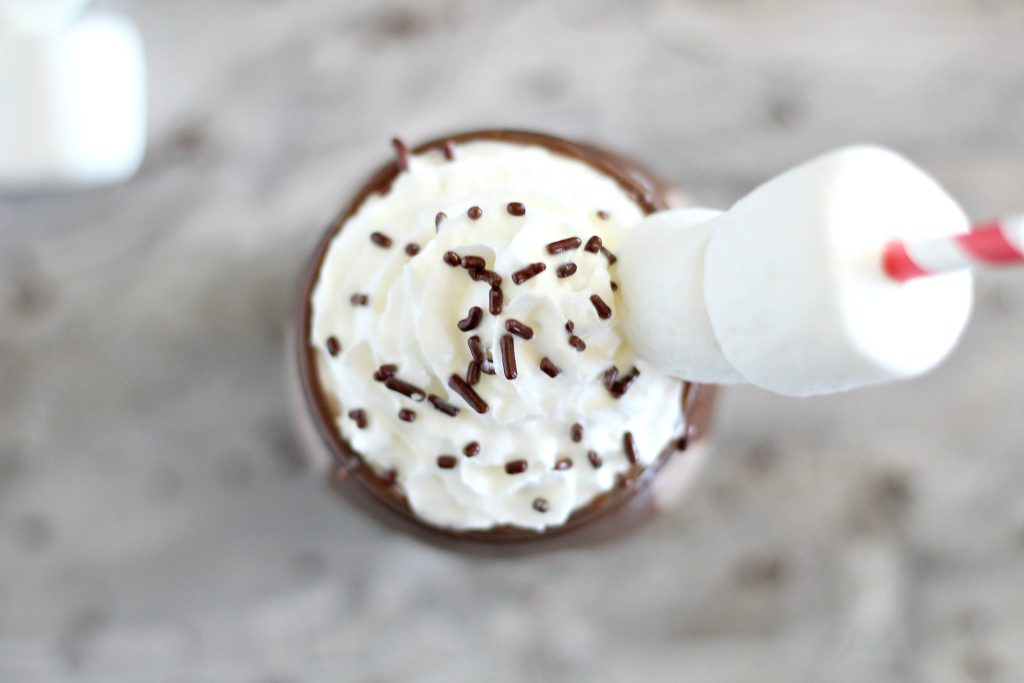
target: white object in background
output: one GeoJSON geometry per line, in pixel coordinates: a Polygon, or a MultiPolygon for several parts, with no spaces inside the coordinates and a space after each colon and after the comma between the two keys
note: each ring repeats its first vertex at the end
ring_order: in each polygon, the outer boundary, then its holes
{"type": "Polygon", "coordinates": [[[5,22],[0,33],[0,189],[25,190],[58,186],[84,186],[122,181],[132,176],[141,165],[146,137],[145,90],[146,83],[144,53],[140,36],[134,25],[122,17],[106,14],[86,15],[73,24],[64,25],[84,3],[80,1],[42,2],[51,12],[19,13],[26,3],[15,0],[0,0],[0,14],[5,22]]]}
{"type": "Polygon", "coordinates": [[[40,36],[54,33],[71,25],[82,13],[91,0],[0,0],[0,34],[36,35],[40,36]]]}
{"type": "Polygon", "coordinates": [[[829,393],[918,375],[934,367],[952,350],[966,325],[972,304],[972,273],[965,270],[899,283],[884,275],[881,257],[888,241],[898,239],[909,241],[967,232],[970,224],[959,205],[928,175],[901,156],[882,148],[863,146],[838,150],[807,162],[763,184],[709,224],[711,234],[705,258],[704,292],[709,318],[726,358],[748,382],[777,393],[795,396],[829,393]]]}
{"type": "Polygon", "coordinates": [[[704,261],[713,218],[720,216],[722,211],[699,208],[683,208],[659,212],[649,216],[627,234],[618,248],[617,279],[620,285],[619,294],[623,303],[620,308],[627,334],[640,357],[667,373],[692,381],[721,384],[742,382],[743,378],[733,369],[716,340],[706,308],[704,293],[704,261]]]}

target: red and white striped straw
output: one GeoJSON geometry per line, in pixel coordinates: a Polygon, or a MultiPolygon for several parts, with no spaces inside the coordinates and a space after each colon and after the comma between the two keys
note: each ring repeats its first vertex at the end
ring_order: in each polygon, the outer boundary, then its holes
{"type": "Polygon", "coordinates": [[[903,282],[919,277],[979,266],[1000,266],[1024,263],[1024,214],[976,225],[970,232],[951,236],[910,242],[893,241],[886,246],[883,257],[883,267],[886,274],[892,279],[903,282]]]}

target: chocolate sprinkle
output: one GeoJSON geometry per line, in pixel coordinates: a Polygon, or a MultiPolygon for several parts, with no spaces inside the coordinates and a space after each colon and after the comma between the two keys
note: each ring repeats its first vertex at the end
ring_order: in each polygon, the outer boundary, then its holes
{"type": "Polygon", "coordinates": [[[470,275],[474,281],[483,281],[488,283],[492,288],[501,286],[502,281],[502,277],[496,272],[492,270],[482,269],[470,269],[470,275]]]}
{"type": "Polygon", "coordinates": [[[513,475],[525,472],[528,468],[528,462],[524,459],[518,459],[506,463],[504,467],[507,474],[513,475]]]}
{"type": "Polygon", "coordinates": [[[417,416],[416,412],[410,409],[402,409],[398,411],[398,416],[400,420],[411,423],[411,422],[415,422],[417,416]]]}
{"type": "Polygon", "coordinates": [[[493,315],[498,315],[502,312],[503,298],[502,290],[498,287],[491,287],[489,294],[489,312],[493,315]]]}
{"type": "Polygon", "coordinates": [[[410,243],[405,246],[405,253],[411,257],[417,255],[420,250],[420,246],[415,243],[410,243]]]}
{"type": "Polygon", "coordinates": [[[393,377],[397,372],[398,366],[394,364],[385,364],[380,366],[373,376],[376,381],[383,382],[393,377]]]}
{"type": "Polygon", "coordinates": [[[396,377],[392,376],[385,380],[385,386],[391,390],[404,395],[418,402],[423,401],[427,394],[421,389],[407,382],[396,377]]]}
{"type": "Polygon", "coordinates": [[[599,249],[606,257],[608,261],[609,265],[616,264],[617,258],[613,253],[603,246],[599,249]]]}
{"type": "Polygon", "coordinates": [[[483,257],[470,255],[462,257],[460,264],[462,268],[469,269],[482,269],[486,268],[486,262],[483,257]]]}
{"type": "Polygon", "coordinates": [[[364,293],[355,293],[350,297],[350,301],[352,305],[357,306],[364,306],[368,305],[369,299],[368,295],[364,293]]]}
{"type": "Polygon", "coordinates": [[[540,369],[547,375],[552,378],[556,377],[560,372],[560,370],[548,357],[543,357],[540,363],[540,369]]]}
{"type": "Polygon", "coordinates": [[[610,281],[610,287],[613,292],[618,291],[618,284],[614,281],[610,281]]]}
{"type": "Polygon", "coordinates": [[[577,272],[577,264],[570,262],[560,265],[556,270],[557,277],[562,278],[569,277],[577,272]]]}
{"type": "Polygon", "coordinates": [[[595,253],[599,253],[602,247],[602,241],[600,237],[595,235],[589,238],[584,248],[586,252],[595,253]]]}
{"type": "Polygon", "coordinates": [[[447,215],[443,212],[438,212],[435,217],[435,230],[439,230],[441,224],[447,219],[447,215]]]}
{"type": "Polygon", "coordinates": [[[442,469],[454,469],[457,465],[457,460],[455,456],[449,455],[442,455],[437,457],[437,466],[442,469]]]}
{"type": "Polygon", "coordinates": [[[535,510],[541,513],[546,513],[549,508],[549,504],[547,500],[543,498],[539,497],[534,500],[532,505],[535,510]]]}
{"type": "Polygon", "coordinates": [[[469,385],[474,386],[479,383],[481,375],[481,363],[475,362],[470,362],[467,368],[466,376],[466,380],[469,385]]]}
{"type": "Polygon", "coordinates": [[[458,407],[448,402],[439,396],[434,394],[430,394],[428,400],[432,406],[441,412],[452,417],[456,416],[461,411],[458,407]]]}
{"type": "Polygon", "coordinates": [[[534,332],[532,328],[518,320],[510,318],[506,320],[505,327],[507,331],[520,337],[525,340],[529,340],[534,336],[534,332]]]}
{"type": "Polygon", "coordinates": [[[590,300],[594,307],[600,319],[609,319],[612,315],[612,310],[602,298],[596,294],[590,295],[590,300]]]}
{"type": "Polygon", "coordinates": [[[449,377],[448,386],[461,396],[476,412],[483,414],[488,411],[488,405],[479,395],[463,378],[456,374],[454,374],[449,377]]]}
{"type": "Polygon", "coordinates": [[[455,160],[455,143],[452,139],[448,139],[443,142],[442,148],[443,154],[446,160],[455,160]]]}
{"type": "Polygon", "coordinates": [[[570,320],[565,323],[565,330],[571,334],[574,330],[574,322],[570,320]]]}
{"type": "Polygon", "coordinates": [[[392,244],[391,238],[387,236],[380,232],[373,232],[370,236],[371,241],[376,245],[383,248],[389,248],[392,244]]]}
{"type": "Polygon", "coordinates": [[[573,461],[569,458],[562,458],[557,460],[554,466],[554,469],[560,471],[571,469],[573,465],[573,461]]]}
{"type": "Polygon", "coordinates": [[[569,345],[576,349],[579,353],[586,349],[586,345],[584,341],[579,337],[575,335],[570,335],[569,340],[569,345]]]}
{"type": "Polygon", "coordinates": [[[598,218],[602,220],[607,220],[610,218],[610,214],[607,211],[603,210],[598,210],[597,213],[598,218]]]}
{"type": "Polygon", "coordinates": [[[470,219],[474,220],[478,220],[482,215],[482,209],[478,206],[473,206],[468,209],[467,214],[470,219]]]}
{"type": "Polygon", "coordinates": [[[408,170],[410,155],[408,148],[402,140],[396,137],[391,142],[395,150],[397,163],[400,170],[404,171],[408,170]]]}
{"type": "Polygon", "coordinates": [[[443,260],[446,264],[450,266],[455,267],[459,266],[461,260],[459,256],[456,252],[452,251],[446,251],[443,256],[443,260]]]}
{"type": "Polygon", "coordinates": [[[457,324],[458,329],[464,332],[475,329],[480,323],[482,319],[483,312],[481,308],[473,305],[469,310],[465,319],[459,321],[457,324]]]}
{"type": "Polygon", "coordinates": [[[480,337],[475,334],[467,339],[467,342],[473,361],[482,364],[485,360],[484,349],[480,337]]]}
{"type": "Polygon", "coordinates": [[[554,241],[546,245],[546,248],[549,254],[558,254],[570,250],[578,249],[581,245],[583,241],[578,237],[574,236],[554,241]]]}
{"type": "Polygon", "coordinates": [[[333,336],[329,336],[326,341],[326,349],[331,357],[336,356],[340,353],[341,349],[341,345],[337,338],[333,336]]]}
{"type": "Polygon", "coordinates": [[[689,434],[685,434],[676,440],[675,446],[676,450],[680,451],[684,451],[687,449],[689,440],[688,435],[689,434]]]}
{"type": "Polygon", "coordinates": [[[603,465],[603,461],[596,451],[590,450],[587,455],[589,461],[594,469],[598,469],[603,465]]]}
{"type": "Polygon", "coordinates": [[[519,285],[546,270],[546,264],[539,262],[535,262],[513,273],[511,277],[514,284],[519,285]]]}
{"type": "Polygon", "coordinates": [[[476,441],[471,441],[465,446],[463,450],[463,454],[467,457],[473,457],[479,454],[481,450],[481,445],[476,441]]]}
{"type": "Polygon", "coordinates": [[[574,423],[571,428],[570,432],[572,441],[578,443],[582,441],[583,435],[583,426],[578,423],[574,423]]]}
{"type": "Polygon", "coordinates": [[[513,336],[506,334],[500,338],[500,348],[505,379],[514,380],[517,376],[516,360],[515,356],[514,341],[513,336]]]}
{"type": "Polygon", "coordinates": [[[620,398],[627,392],[630,387],[640,375],[640,371],[634,366],[624,377],[613,382],[612,386],[607,387],[615,398],[620,398]]]}
{"type": "Polygon", "coordinates": [[[366,412],[362,409],[354,409],[349,411],[348,416],[350,418],[354,421],[359,429],[365,429],[368,423],[366,412]]]}
{"type": "Polygon", "coordinates": [[[612,366],[603,374],[602,381],[602,385],[610,392],[614,394],[616,383],[618,379],[618,367],[612,366]]]}
{"type": "Polygon", "coordinates": [[[637,464],[639,460],[636,450],[634,438],[631,432],[627,431],[623,435],[623,446],[627,460],[633,465],[637,464]]]}
{"type": "Polygon", "coordinates": [[[514,216],[521,216],[525,215],[526,211],[526,207],[522,203],[518,202],[509,202],[506,207],[508,213],[514,216]]]}

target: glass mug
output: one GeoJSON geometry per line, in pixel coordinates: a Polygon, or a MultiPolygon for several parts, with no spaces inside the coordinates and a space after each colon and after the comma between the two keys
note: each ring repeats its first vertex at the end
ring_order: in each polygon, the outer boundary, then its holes
{"type": "MultiPolygon", "coordinates": [[[[402,168],[398,157],[379,168],[357,191],[353,198],[322,235],[303,277],[295,325],[289,332],[289,376],[292,381],[296,420],[304,446],[314,465],[324,470],[330,483],[356,506],[388,525],[445,547],[471,551],[512,552],[591,544],[627,534],[657,511],[676,502],[707,455],[705,440],[714,401],[714,387],[682,381],[678,408],[684,418],[683,432],[673,437],[653,461],[573,512],[563,524],[538,530],[507,525],[483,529],[460,530],[435,525],[416,515],[394,477],[373,469],[342,435],[338,422],[346,411],[322,386],[317,346],[312,339],[312,297],[328,247],[344,225],[370,195],[386,193],[402,168]]],[[[680,203],[674,190],[638,164],[600,148],[534,132],[502,130],[483,130],[442,137],[421,144],[409,153],[420,154],[434,149],[448,155],[453,145],[476,141],[496,141],[519,145],[543,147],[556,154],[578,160],[615,181],[646,215],[680,203]]]]}

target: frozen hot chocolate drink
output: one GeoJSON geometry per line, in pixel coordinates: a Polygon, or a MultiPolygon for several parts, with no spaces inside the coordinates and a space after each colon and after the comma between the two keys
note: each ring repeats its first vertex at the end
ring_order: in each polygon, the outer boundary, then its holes
{"type": "Polygon", "coordinates": [[[309,273],[299,324],[299,361],[309,412],[331,456],[332,473],[351,491],[393,519],[452,536],[482,540],[515,540],[546,537],[571,529],[620,526],[613,520],[647,506],[651,481],[668,460],[688,457],[682,452],[698,435],[710,395],[639,360],[623,330],[616,274],[616,247],[647,213],[666,208],[665,188],[639,167],[606,152],[538,134],[483,131],[440,139],[410,151],[396,140],[394,159],[371,179],[325,235],[309,273]]]}
{"type": "Polygon", "coordinates": [[[926,173],[893,151],[866,145],[835,150],[771,178],[725,211],[696,208],[669,209],[665,188],[633,163],[595,148],[537,134],[491,131],[442,138],[411,151],[396,141],[396,159],[374,175],[324,237],[308,276],[298,331],[300,372],[311,422],[318,427],[336,478],[398,522],[452,538],[497,541],[549,538],[573,530],[572,538],[599,537],[598,530],[620,531],[692,471],[697,452],[678,455],[703,431],[710,392],[684,380],[729,384],[745,382],[787,396],[813,396],[914,377],[934,367],[954,348],[969,318],[972,299],[971,265],[1024,264],[1024,217],[971,226],[961,207],[926,173]]]}

